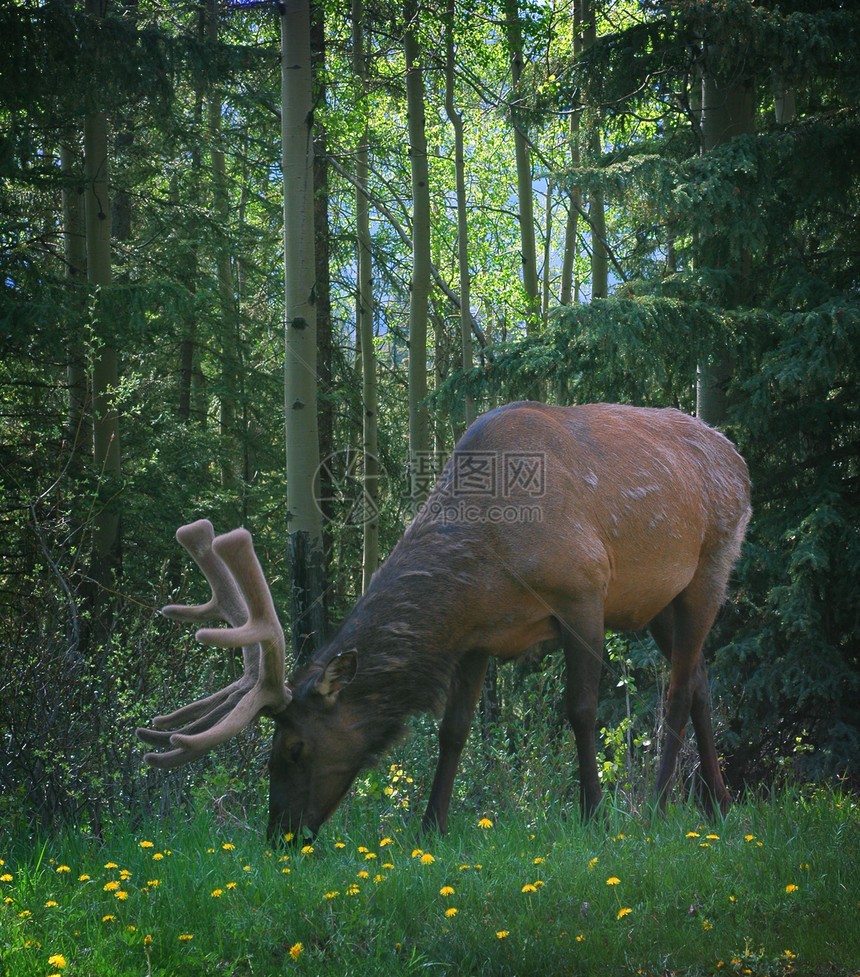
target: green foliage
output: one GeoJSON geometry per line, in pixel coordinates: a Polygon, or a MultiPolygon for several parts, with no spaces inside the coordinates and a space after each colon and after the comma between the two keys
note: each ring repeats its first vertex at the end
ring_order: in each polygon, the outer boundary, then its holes
{"type": "Polygon", "coordinates": [[[188,975],[227,969],[232,973],[409,974],[431,968],[443,974],[573,973],[594,975],[683,973],[687,975],[745,974],[766,977],[819,973],[850,974],[860,951],[857,928],[850,925],[858,897],[858,812],[843,794],[792,792],[780,801],[766,800],[740,806],[721,824],[703,827],[692,810],[681,808],[662,821],[609,809],[605,827],[584,828],[533,806],[518,814],[487,809],[479,816],[458,819],[449,836],[416,839],[390,814],[380,818],[378,799],[354,801],[310,847],[271,851],[244,824],[203,816],[175,824],[115,825],[100,842],[72,830],[37,845],[10,835],[0,853],[0,972],[11,975],[96,972],[111,977],[140,973],[188,975]]]}
{"type": "MultiPolygon", "coordinates": [[[[710,360],[731,361],[727,428],[752,467],[755,516],[728,602],[709,645],[718,722],[732,787],[858,773],[860,746],[858,433],[860,314],[856,227],[860,139],[857,111],[860,20],[851,3],[684,2],[598,5],[598,42],[575,58],[572,19],[564,6],[520,2],[526,67],[513,94],[499,8],[469,1],[455,7],[456,105],[464,116],[473,312],[489,345],[466,376],[458,369],[457,309],[440,291],[433,295],[434,430],[442,453],[462,426],[463,390],[485,408],[542,390],[555,401],[615,400],[696,410],[695,371],[710,360]],[[556,305],[567,206],[602,191],[615,278],[611,298],[564,308],[556,305]],[[546,240],[546,317],[526,336],[510,123],[514,111],[530,132],[540,235],[546,240]],[[755,78],[756,131],[701,154],[697,112],[702,52],[720,47],[715,72],[755,78]],[[569,112],[600,132],[600,153],[581,145],[581,164],[571,169],[569,112]],[[772,109],[774,79],[796,94],[797,116],[778,125],[772,109]]],[[[113,818],[222,803],[257,815],[268,728],[253,730],[190,770],[142,774],[133,726],[216,687],[235,674],[235,659],[197,646],[187,632],[160,620],[152,609],[170,600],[205,599],[205,587],[171,537],[177,525],[206,514],[220,531],[242,522],[251,528],[278,606],[286,609],[286,506],[283,475],[281,216],[277,23],[268,9],[221,11],[218,43],[203,40],[197,4],[135,4],[96,22],[73,3],[0,4],[0,539],[4,556],[0,593],[8,634],[2,650],[0,814],[21,833],[65,820],[98,827],[113,818]],[[114,237],[114,285],[95,300],[84,279],[68,276],[62,193],[82,194],[80,135],[84,111],[105,110],[111,134],[110,192],[128,202],[129,227],[114,237]],[[69,387],[74,371],[90,372],[99,335],[109,335],[120,350],[122,481],[115,485],[93,468],[87,413],[76,415],[69,387]],[[103,504],[122,507],[124,562],[113,593],[94,592],[91,561],[93,516],[103,504]],[[210,97],[222,105],[218,148],[225,152],[230,215],[218,218],[205,108],[210,97]],[[224,315],[217,262],[229,254],[236,303],[224,315]],[[70,149],[71,170],[60,166],[61,146],[70,149]]],[[[399,10],[367,7],[370,85],[360,96],[352,74],[350,27],[338,4],[327,3],[324,98],[314,112],[325,133],[333,342],[322,401],[333,409],[332,449],[346,469],[360,444],[362,408],[354,332],[354,186],[348,179],[358,132],[369,125],[380,415],[382,553],[390,552],[408,518],[404,465],[410,222],[399,10]]],[[[497,715],[483,712],[463,761],[459,803],[477,815],[507,796],[513,806],[532,796],[555,810],[570,799],[573,749],[556,705],[563,695],[559,661],[552,656],[539,664],[499,669],[497,715]]],[[[624,803],[642,804],[659,754],[665,670],[649,640],[611,637],[599,719],[604,780],[624,803]]],[[[457,282],[451,130],[442,107],[441,16],[422,9],[434,262],[443,282],[457,282]]],[[[335,493],[327,541],[334,623],[350,609],[360,589],[361,535],[348,492],[335,493]]],[[[436,753],[431,721],[421,718],[402,756],[414,783],[398,788],[413,810],[425,795],[436,753]]],[[[588,294],[590,231],[581,217],[574,266],[580,296],[588,294]]],[[[376,772],[360,789],[356,804],[391,803],[389,773],[376,772]]],[[[684,794],[695,791],[692,750],[683,767],[684,794]]],[[[756,945],[736,955],[764,972],[756,945]]]]}

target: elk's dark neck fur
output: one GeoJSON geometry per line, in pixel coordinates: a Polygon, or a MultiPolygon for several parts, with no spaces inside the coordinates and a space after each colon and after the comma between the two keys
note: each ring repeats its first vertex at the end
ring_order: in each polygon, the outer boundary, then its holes
{"type": "Polygon", "coordinates": [[[469,594],[477,584],[474,578],[477,563],[470,530],[462,526],[438,526],[419,517],[372,579],[371,584],[328,647],[322,650],[317,659],[322,666],[336,655],[355,649],[358,667],[354,680],[341,693],[345,706],[352,702],[361,703],[361,723],[375,753],[383,749],[399,736],[408,716],[426,711],[439,712],[447,693],[452,673],[464,649],[460,644],[469,594]]]}

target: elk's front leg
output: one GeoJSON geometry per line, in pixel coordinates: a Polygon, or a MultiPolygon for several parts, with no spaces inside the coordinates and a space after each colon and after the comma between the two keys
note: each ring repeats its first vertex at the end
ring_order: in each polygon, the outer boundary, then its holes
{"type": "Polygon", "coordinates": [[[481,690],[488,663],[488,655],[484,653],[474,653],[465,657],[460,663],[452,679],[443,716],[439,729],[439,758],[428,804],[422,823],[422,829],[426,831],[435,829],[444,834],[447,827],[447,815],[452,791],[460,756],[469,733],[471,722],[481,690]]]}

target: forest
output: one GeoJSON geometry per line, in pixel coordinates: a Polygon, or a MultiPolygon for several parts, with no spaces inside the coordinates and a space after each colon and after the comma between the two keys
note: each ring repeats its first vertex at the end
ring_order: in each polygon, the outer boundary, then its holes
{"type": "MultiPolygon", "coordinates": [[[[262,722],[206,758],[169,774],[144,768],[134,728],[235,678],[242,663],[158,614],[159,606],[207,599],[205,582],[173,538],[177,527],[205,516],[222,532],[243,524],[251,531],[288,638],[288,659],[302,659],[332,634],[397,541],[468,423],[493,406],[526,398],[573,405],[602,401],[677,408],[716,426],[733,440],[751,468],[753,521],[708,647],[718,744],[729,788],[737,796],[808,782],[858,789],[860,752],[860,12],[849,0],[402,0],[248,2],[221,0],[0,0],[0,600],[8,629],[0,646],[0,816],[13,833],[44,832],[63,824],[85,825],[98,837],[106,825],[220,804],[261,805],[270,728],[262,722]]],[[[559,711],[563,666],[558,655],[490,670],[459,783],[477,809],[483,792],[535,802],[575,788],[574,753],[559,711]]],[[[603,785],[642,798],[654,780],[668,672],[647,634],[609,635],[599,718],[603,785]]],[[[399,757],[420,784],[432,775],[433,737],[421,718],[399,757]]],[[[687,750],[681,790],[695,792],[695,751],[687,750]]],[[[359,789],[374,795],[394,788],[375,773],[359,789]]]]}

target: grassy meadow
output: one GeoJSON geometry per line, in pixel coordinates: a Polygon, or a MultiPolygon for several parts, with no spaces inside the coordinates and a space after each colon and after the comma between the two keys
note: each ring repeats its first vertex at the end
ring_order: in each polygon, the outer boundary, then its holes
{"type": "Polygon", "coordinates": [[[270,849],[255,825],[202,816],[169,829],[154,825],[133,831],[117,824],[101,842],[69,831],[44,841],[0,840],[0,973],[5,977],[126,977],[146,975],[406,975],[684,975],[860,975],[860,811],[855,800],[834,792],[792,790],[768,801],[738,804],[721,823],[704,823],[695,807],[675,808],[663,819],[608,805],[604,823],[584,826],[557,813],[454,810],[448,836],[420,836],[416,820],[380,798],[359,798],[347,803],[310,846],[270,849]]]}

